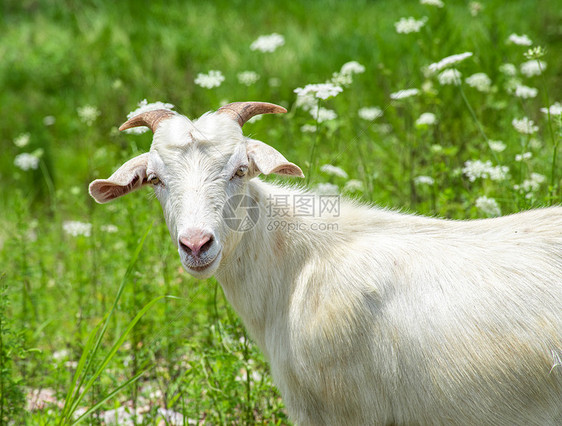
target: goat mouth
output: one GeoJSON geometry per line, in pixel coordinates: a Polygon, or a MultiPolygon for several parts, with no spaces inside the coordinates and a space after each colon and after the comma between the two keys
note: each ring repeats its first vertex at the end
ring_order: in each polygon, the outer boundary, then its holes
{"type": "Polygon", "coordinates": [[[210,268],[217,260],[218,259],[221,252],[219,251],[216,256],[209,260],[207,260],[203,263],[200,262],[192,263],[187,260],[183,263],[189,271],[198,272],[202,272],[210,268]]]}

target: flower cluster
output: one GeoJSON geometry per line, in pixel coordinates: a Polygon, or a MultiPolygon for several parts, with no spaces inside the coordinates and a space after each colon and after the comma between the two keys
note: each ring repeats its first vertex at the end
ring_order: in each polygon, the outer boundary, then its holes
{"type": "Polygon", "coordinates": [[[375,106],[371,107],[363,107],[358,110],[358,116],[363,119],[369,121],[373,121],[383,115],[383,111],[379,108],[375,106]]]}
{"type": "Polygon", "coordinates": [[[22,153],[17,155],[14,159],[14,165],[24,171],[33,170],[37,169],[39,165],[39,157],[35,155],[28,153],[22,153]]]}
{"type": "Polygon", "coordinates": [[[414,183],[420,185],[427,185],[431,186],[434,185],[435,182],[433,178],[429,176],[428,176],[421,175],[414,178],[414,183]]]}
{"type": "Polygon", "coordinates": [[[415,96],[419,94],[419,89],[415,88],[411,88],[413,89],[404,89],[390,94],[390,98],[394,100],[404,99],[410,97],[415,96]]]}
{"type": "Polygon", "coordinates": [[[312,96],[317,99],[325,100],[336,96],[343,91],[342,87],[335,85],[331,83],[321,83],[319,84],[309,84],[302,88],[298,88],[293,91],[298,95],[296,96],[303,97],[312,96]]]}
{"type": "Polygon", "coordinates": [[[420,0],[420,4],[438,7],[441,8],[445,5],[444,4],[442,0],[420,0]]]}
{"type": "Polygon", "coordinates": [[[525,99],[529,98],[533,98],[537,96],[538,92],[537,88],[533,88],[523,85],[517,85],[515,88],[515,96],[525,99]]]}
{"type": "Polygon", "coordinates": [[[537,132],[539,127],[535,125],[533,120],[531,120],[527,117],[524,117],[520,119],[514,119],[512,120],[512,124],[516,131],[517,131],[522,134],[533,134],[537,132]]]}
{"type": "Polygon", "coordinates": [[[419,20],[412,17],[404,18],[404,17],[394,24],[397,33],[401,33],[406,34],[420,31],[427,21],[427,18],[425,17],[419,20]]]}
{"type": "Polygon", "coordinates": [[[538,60],[533,59],[523,63],[520,65],[520,69],[521,73],[527,77],[531,77],[539,75],[545,70],[547,66],[546,62],[538,60]]]}
{"type": "Polygon", "coordinates": [[[215,70],[211,70],[206,74],[202,73],[198,73],[194,81],[198,86],[209,89],[220,86],[225,79],[225,78],[221,71],[215,70]]]}
{"type": "Polygon", "coordinates": [[[420,116],[416,121],[416,125],[419,126],[428,126],[433,125],[437,123],[437,118],[434,113],[426,112],[420,115],[420,116]]]}
{"type": "Polygon", "coordinates": [[[79,117],[82,122],[89,126],[92,126],[94,122],[101,114],[97,107],[90,105],[86,105],[78,108],[77,111],[79,117]]]}
{"type": "Polygon", "coordinates": [[[450,68],[443,71],[438,75],[438,79],[440,84],[443,85],[460,85],[461,81],[461,72],[454,68],[450,68]]]}
{"type": "Polygon", "coordinates": [[[525,197],[528,198],[532,198],[534,192],[536,192],[540,187],[540,186],[546,179],[544,175],[537,173],[531,173],[529,179],[525,179],[520,185],[514,185],[515,190],[526,194],[525,197]]]}
{"type": "Polygon", "coordinates": [[[486,197],[487,196],[481,196],[476,200],[475,204],[478,209],[488,216],[492,217],[501,216],[501,211],[497,202],[495,199],[486,197]]]}
{"type": "Polygon", "coordinates": [[[260,77],[259,74],[253,71],[246,71],[238,73],[237,77],[239,82],[240,83],[246,86],[250,86],[254,84],[258,81],[260,77]]]}
{"type": "Polygon", "coordinates": [[[481,72],[482,73],[476,73],[472,75],[465,79],[468,86],[472,87],[481,92],[489,92],[491,87],[491,80],[486,74],[481,72]]]}
{"type": "Polygon", "coordinates": [[[65,221],[63,224],[63,231],[68,234],[75,237],[80,236],[90,237],[91,235],[92,223],[86,223],[78,221],[65,221]]]}
{"type": "Polygon", "coordinates": [[[517,45],[528,46],[532,45],[532,42],[528,36],[524,34],[522,35],[518,35],[514,33],[510,35],[508,39],[508,43],[511,43],[517,45]]]}
{"type": "Polygon", "coordinates": [[[273,52],[280,46],[284,45],[285,41],[284,37],[282,35],[275,33],[271,33],[273,34],[260,36],[250,45],[250,49],[255,51],[256,50],[262,52],[273,52]]]}
{"type": "Polygon", "coordinates": [[[434,74],[452,65],[460,62],[464,60],[469,57],[473,56],[473,52],[464,52],[464,53],[452,55],[444,58],[438,62],[430,64],[428,67],[428,71],[433,74],[434,74]]]}
{"type": "Polygon", "coordinates": [[[490,160],[485,162],[479,160],[475,160],[473,161],[466,161],[462,170],[462,173],[468,178],[470,182],[474,182],[477,178],[488,178],[492,180],[497,181],[504,180],[507,176],[510,169],[506,166],[493,166],[490,160]]]}
{"type": "Polygon", "coordinates": [[[324,164],[326,165],[321,166],[320,170],[325,173],[331,175],[344,178],[346,179],[348,178],[348,174],[342,168],[328,164],[324,164]]]}

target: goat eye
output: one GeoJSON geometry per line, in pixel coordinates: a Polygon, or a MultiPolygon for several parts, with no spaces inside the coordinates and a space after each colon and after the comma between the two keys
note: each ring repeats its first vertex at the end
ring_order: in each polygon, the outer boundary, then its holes
{"type": "Polygon", "coordinates": [[[248,166],[242,165],[244,166],[240,166],[236,172],[235,175],[239,177],[242,177],[246,175],[248,171],[248,166]]]}
{"type": "Polygon", "coordinates": [[[147,180],[148,183],[152,185],[157,185],[161,183],[160,179],[155,175],[150,175],[147,180]]]}

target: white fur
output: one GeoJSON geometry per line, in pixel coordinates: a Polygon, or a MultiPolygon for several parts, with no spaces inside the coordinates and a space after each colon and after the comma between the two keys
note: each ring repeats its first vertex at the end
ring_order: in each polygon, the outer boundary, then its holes
{"type": "MultiPolygon", "coordinates": [[[[203,278],[215,274],[228,299],[271,364],[271,371],[292,419],[302,425],[384,424],[561,425],[562,417],[562,207],[552,207],[494,219],[466,221],[451,221],[398,213],[341,200],[339,217],[293,216],[294,200],[309,193],[298,189],[266,183],[254,177],[229,180],[238,163],[256,161],[243,154],[248,143],[234,122],[210,113],[193,123],[181,116],[164,122],[156,133],[148,161],[147,174],[157,173],[166,186],[155,188],[175,244],[184,229],[198,227],[213,231],[218,256],[207,271],[191,271],[182,258],[182,264],[195,276],[203,278]],[[259,222],[249,232],[234,232],[226,226],[220,212],[230,196],[248,194],[261,209],[259,222]],[[269,215],[271,199],[291,202],[283,217],[269,215]]],[[[268,157],[283,162],[276,154],[268,157]]]]}

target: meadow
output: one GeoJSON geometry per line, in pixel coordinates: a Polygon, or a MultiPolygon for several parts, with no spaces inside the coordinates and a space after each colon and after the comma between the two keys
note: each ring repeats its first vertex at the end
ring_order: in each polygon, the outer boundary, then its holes
{"type": "Polygon", "coordinates": [[[284,105],[289,113],[253,120],[244,126],[244,132],[273,146],[304,169],[308,187],[386,207],[454,219],[486,218],[561,203],[562,75],[562,9],[558,0],[423,1],[323,1],[289,2],[226,1],[112,2],[105,0],[5,0],[0,6],[0,181],[0,424],[289,424],[282,401],[268,373],[267,365],[213,279],[197,281],[182,270],[159,207],[149,188],[100,207],[88,195],[87,186],[93,179],[108,177],[121,163],[150,148],[151,134],[125,134],[116,130],[132,110],[159,102],[192,118],[232,101],[260,100],[284,105]]]}

